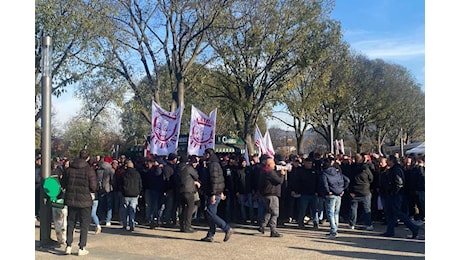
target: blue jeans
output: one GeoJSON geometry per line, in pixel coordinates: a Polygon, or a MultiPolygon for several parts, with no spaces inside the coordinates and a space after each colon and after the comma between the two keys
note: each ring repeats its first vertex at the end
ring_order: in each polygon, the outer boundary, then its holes
{"type": "Polygon", "coordinates": [[[134,228],[136,211],[138,202],[138,197],[124,197],[123,212],[122,223],[123,227],[127,227],[129,223],[129,227],[132,229],[134,228]]]}
{"type": "Polygon", "coordinates": [[[325,219],[324,217],[325,203],[325,199],[322,197],[318,197],[318,202],[317,206],[318,210],[318,216],[319,220],[321,220],[325,219]]]}
{"type": "Polygon", "coordinates": [[[395,232],[394,231],[397,220],[399,219],[404,222],[405,225],[413,232],[419,228],[409,219],[408,213],[401,211],[402,201],[402,196],[398,194],[396,195],[385,195],[383,200],[384,202],[384,209],[385,217],[387,220],[387,227],[386,234],[394,236],[395,232]]]}
{"type": "Polygon", "coordinates": [[[145,212],[146,216],[145,217],[146,219],[150,224],[155,218],[158,222],[160,213],[160,208],[162,201],[163,197],[163,193],[164,192],[156,190],[149,189],[145,190],[145,212]]]}
{"type": "Polygon", "coordinates": [[[372,196],[373,195],[370,194],[363,196],[355,196],[355,197],[351,199],[350,210],[351,208],[350,217],[350,223],[348,223],[352,226],[356,226],[358,206],[361,202],[363,206],[364,216],[364,222],[366,226],[370,226],[372,225],[371,214],[371,200],[372,196]]]}
{"type": "Polygon", "coordinates": [[[216,201],[214,204],[211,204],[211,196],[209,196],[206,200],[206,208],[205,212],[206,212],[208,219],[207,217],[209,228],[209,229],[207,233],[207,237],[211,238],[215,236],[216,230],[216,225],[220,228],[225,232],[227,232],[230,228],[230,226],[221,218],[217,215],[217,212],[218,206],[221,200],[221,196],[220,195],[216,195],[215,197],[216,201]]]}
{"type": "Polygon", "coordinates": [[[341,202],[341,196],[333,195],[326,195],[325,199],[326,203],[326,210],[328,222],[330,223],[330,233],[337,233],[337,231],[339,223],[339,217],[341,202]]]}
{"type": "Polygon", "coordinates": [[[319,220],[318,213],[318,199],[317,195],[312,195],[302,194],[300,198],[299,199],[299,213],[297,219],[299,226],[303,226],[303,221],[305,217],[306,213],[307,208],[308,209],[309,217],[313,219],[313,224],[318,224],[319,220]]]}
{"type": "Polygon", "coordinates": [[[247,202],[248,203],[249,213],[249,217],[252,222],[254,219],[254,211],[252,197],[252,193],[247,193],[249,194],[240,194],[239,197],[240,207],[241,213],[241,217],[243,222],[247,220],[246,207],[245,203],[247,202]]]}
{"type": "Polygon", "coordinates": [[[92,220],[96,226],[99,226],[100,225],[99,218],[97,214],[97,211],[99,203],[98,200],[93,200],[93,203],[91,211],[91,216],[92,220]]]}

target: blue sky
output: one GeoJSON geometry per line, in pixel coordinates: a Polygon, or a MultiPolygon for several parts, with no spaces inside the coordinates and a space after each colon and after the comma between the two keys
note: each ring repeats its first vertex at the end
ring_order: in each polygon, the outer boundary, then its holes
{"type": "MultiPolygon", "coordinates": [[[[425,84],[425,2],[420,0],[337,0],[335,8],[331,15],[332,18],[341,22],[344,40],[350,44],[351,49],[361,53],[372,59],[379,58],[391,63],[395,63],[406,67],[416,80],[424,90],[425,84]]],[[[70,92],[57,99],[53,97],[52,105],[56,115],[56,119],[62,124],[77,113],[80,105],[79,101],[73,97],[73,93],[70,92]]],[[[276,125],[284,129],[285,125],[279,125],[279,121],[271,121],[268,126],[276,125]]]]}
{"type": "Polygon", "coordinates": [[[391,63],[395,63],[407,68],[424,90],[425,82],[425,1],[419,0],[337,0],[335,8],[331,15],[332,18],[341,22],[344,40],[349,43],[352,49],[365,54],[368,58],[373,59],[379,58],[391,63]]]}
{"type": "MultiPolygon", "coordinates": [[[[419,0],[336,0],[335,8],[331,14],[331,18],[340,21],[342,28],[343,40],[349,43],[351,49],[365,55],[370,59],[381,59],[389,63],[398,64],[406,68],[420,85],[422,89],[425,89],[425,1],[419,0]]],[[[277,120],[267,122],[269,127],[276,126],[284,129],[288,128],[277,120]]],[[[288,117],[282,117],[286,120],[288,117]]],[[[275,109],[281,109],[277,107],[275,109]]]]}

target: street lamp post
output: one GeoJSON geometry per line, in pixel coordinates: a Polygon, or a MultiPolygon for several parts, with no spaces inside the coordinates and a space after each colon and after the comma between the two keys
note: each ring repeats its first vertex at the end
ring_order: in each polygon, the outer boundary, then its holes
{"type": "Polygon", "coordinates": [[[42,104],[41,127],[41,145],[42,163],[41,165],[42,181],[40,196],[40,242],[41,246],[46,246],[52,243],[51,236],[51,207],[47,204],[43,188],[43,181],[51,175],[51,99],[51,54],[52,42],[51,37],[47,36],[42,37],[41,56],[41,70],[42,76],[41,80],[42,92],[42,104]]]}
{"type": "Polygon", "coordinates": [[[404,154],[404,150],[403,137],[403,128],[401,128],[400,141],[400,158],[402,158],[404,154]]]}
{"type": "Polygon", "coordinates": [[[333,110],[331,107],[329,115],[330,132],[330,146],[331,154],[334,154],[333,136],[333,110]]]}

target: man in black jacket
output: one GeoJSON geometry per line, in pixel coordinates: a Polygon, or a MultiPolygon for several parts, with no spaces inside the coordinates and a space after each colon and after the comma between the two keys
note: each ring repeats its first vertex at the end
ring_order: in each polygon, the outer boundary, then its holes
{"type": "Polygon", "coordinates": [[[264,234],[266,224],[270,227],[271,232],[270,237],[283,237],[277,230],[277,221],[279,214],[279,198],[281,195],[281,185],[284,181],[285,170],[281,170],[280,173],[275,171],[275,162],[273,158],[269,157],[265,161],[264,167],[263,167],[259,177],[259,189],[260,193],[263,197],[265,207],[266,211],[263,221],[260,225],[258,231],[264,234]]]}
{"type": "Polygon", "coordinates": [[[202,238],[201,241],[212,242],[216,231],[216,225],[225,232],[224,242],[228,241],[233,233],[233,231],[229,224],[217,215],[217,209],[220,201],[225,199],[224,191],[225,187],[225,181],[222,168],[219,159],[212,148],[207,148],[203,156],[203,160],[206,161],[206,168],[203,177],[206,180],[202,182],[210,185],[208,185],[203,187],[206,197],[206,211],[209,228],[206,237],[202,238]]]}
{"type": "Polygon", "coordinates": [[[77,221],[80,223],[80,234],[78,255],[87,255],[89,252],[85,249],[87,242],[87,238],[89,227],[91,220],[91,212],[93,200],[90,194],[96,192],[97,188],[96,175],[95,171],[88,162],[90,158],[88,150],[84,149],[80,151],[79,157],[74,160],[66,171],[62,180],[62,186],[65,191],[64,203],[68,206],[67,229],[66,246],[65,254],[70,255],[72,250],[72,245],[75,226],[77,221]]]}
{"type": "Polygon", "coordinates": [[[303,220],[308,212],[308,216],[313,220],[313,229],[319,229],[318,204],[318,194],[319,174],[313,167],[313,160],[310,158],[305,158],[303,164],[304,165],[300,167],[299,172],[295,179],[293,181],[293,186],[295,194],[300,194],[299,208],[298,221],[299,219],[298,226],[303,229],[305,225],[303,220]]]}
{"type": "Polygon", "coordinates": [[[354,230],[357,220],[358,205],[361,203],[363,205],[364,215],[364,221],[366,226],[366,230],[370,231],[373,230],[371,215],[371,200],[372,196],[370,188],[371,184],[373,181],[373,175],[369,167],[364,158],[361,154],[358,153],[354,155],[355,162],[352,166],[352,170],[350,176],[349,194],[351,198],[350,211],[350,216],[349,227],[354,230]]]}
{"type": "Polygon", "coordinates": [[[404,171],[400,165],[397,157],[393,155],[390,155],[387,160],[389,170],[384,173],[381,180],[381,194],[383,198],[384,204],[384,208],[385,218],[387,221],[387,227],[386,232],[381,235],[388,237],[396,236],[394,230],[396,222],[398,218],[403,221],[406,226],[413,232],[411,238],[415,239],[418,235],[419,230],[419,226],[415,225],[409,218],[407,214],[401,211],[402,195],[402,189],[404,186],[404,182],[403,177],[404,171]]]}
{"type": "Polygon", "coordinates": [[[193,233],[196,231],[192,228],[191,224],[195,203],[194,197],[194,193],[200,185],[198,181],[199,178],[198,173],[195,168],[190,164],[193,162],[187,161],[186,156],[181,156],[181,160],[177,168],[177,173],[174,179],[176,188],[178,204],[180,208],[180,213],[179,217],[180,227],[181,232],[189,233],[193,233]]]}
{"type": "Polygon", "coordinates": [[[121,221],[124,229],[127,229],[128,223],[129,225],[130,231],[134,231],[135,225],[135,219],[139,196],[143,189],[141,176],[139,172],[135,169],[133,161],[128,159],[126,162],[126,172],[122,176],[121,185],[121,189],[123,197],[123,212],[121,221]]]}

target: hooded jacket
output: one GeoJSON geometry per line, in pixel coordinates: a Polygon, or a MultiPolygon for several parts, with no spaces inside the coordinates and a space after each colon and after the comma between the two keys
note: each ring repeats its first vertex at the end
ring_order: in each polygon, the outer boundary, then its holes
{"type": "Polygon", "coordinates": [[[335,167],[331,166],[330,166],[323,171],[320,178],[320,192],[321,196],[325,196],[329,194],[329,191],[330,192],[334,193],[332,194],[338,196],[346,189],[347,189],[350,182],[349,178],[342,174],[340,170],[335,167]]]}
{"type": "Polygon", "coordinates": [[[100,161],[99,164],[99,168],[97,171],[97,179],[100,180],[100,188],[107,193],[113,191],[113,186],[115,170],[112,167],[110,163],[104,161],[100,161]]]}

